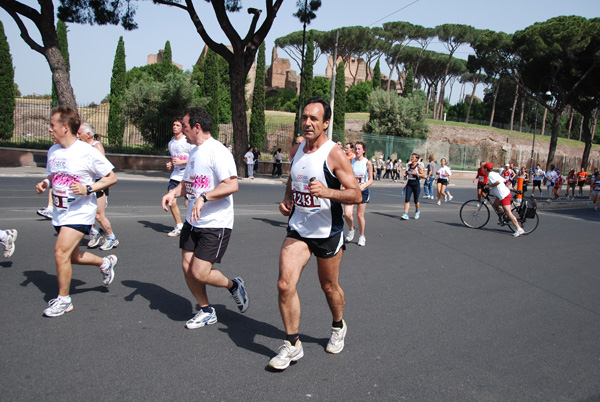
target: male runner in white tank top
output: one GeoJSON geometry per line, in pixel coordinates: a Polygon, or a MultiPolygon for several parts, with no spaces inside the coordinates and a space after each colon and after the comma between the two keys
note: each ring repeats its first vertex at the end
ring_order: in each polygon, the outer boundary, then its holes
{"type": "Polygon", "coordinates": [[[318,275],[333,317],[331,336],[326,349],[330,353],[342,352],[347,327],[343,319],[344,293],[338,281],[340,265],[344,247],[343,230],[343,204],[356,204],[362,201],[362,195],[348,159],[343,150],[327,138],[326,130],[330,123],[331,109],[327,101],[321,98],[312,98],[307,100],[302,116],[302,127],[306,142],[291,149],[292,164],[284,199],[279,205],[280,212],[285,216],[290,216],[287,236],[281,248],[278,286],[280,311],[287,336],[278,354],[268,362],[271,367],[282,370],[288,367],[290,363],[303,357],[303,348],[299,339],[300,307],[297,285],[301,274],[313,253],[317,257],[318,275]]]}

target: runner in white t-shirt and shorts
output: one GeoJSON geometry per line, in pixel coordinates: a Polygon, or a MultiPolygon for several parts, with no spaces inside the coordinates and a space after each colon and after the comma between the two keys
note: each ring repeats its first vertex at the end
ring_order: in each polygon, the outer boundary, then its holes
{"type": "Polygon", "coordinates": [[[103,190],[116,183],[117,179],[113,171],[114,166],[96,149],[79,140],[76,135],[80,125],[80,119],[77,111],[67,106],[60,106],[53,109],[49,131],[56,143],[48,150],[46,171],[48,177],[36,185],[36,190],[40,195],[48,188],[51,180],[54,209],[52,223],[58,234],[55,247],[55,256],[58,284],[58,297],[51,300],[44,312],[44,316],[57,317],[73,310],[73,305],[69,294],[73,264],[98,266],[103,274],[103,283],[106,287],[114,280],[114,268],[118,258],[114,255],[103,258],[87,252],[80,252],[79,243],[89,231],[95,219],[97,207],[95,192],[103,190]],[[94,181],[97,176],[103,177],[98,181],[94,181]]]}
{"type": "MultiPolygon", "coordinates": [[[[166,165],[167,169],[172,170],[167,191],[173,190],[181,181],[188,161],[189,155],[193,146],[189,144],[183,132],[182,123],[182,118],[179,117],[174,119],[172,128],[174,136],[167,145],[172,159],[166,165]]],[[[183,225],[176,199],[171,203],[170,210],[176,224],[172,231],[166,235],[170,237],[176,237],[180,235],[183,225]]],[[[183,201],[187,207],[187,198],[183,201]]]]}

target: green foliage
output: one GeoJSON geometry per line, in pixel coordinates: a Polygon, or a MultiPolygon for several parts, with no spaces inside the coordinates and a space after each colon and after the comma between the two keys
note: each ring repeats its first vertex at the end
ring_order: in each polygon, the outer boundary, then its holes
{"type": "Polygon", "coordinates": [[[130,85],[124,97],[125,111],[129,116],[133,124],[141,131],[142,137],[156,148],[165,148],[172,135],[172,120],[188,107],[197,105],[194,99],[195,87],[190,83],[189,74],[181,72],[168,74],[163,82],[158,80],[148,74],[130,85]]]}
{"type": "Polygon", "coordinates": [[[265,44],[264,42],[260,45],[257,57],[257,61],[256,74],[254,86],[252,106],[252,111],[249,130],[249,142],[251,146],[256,146],[260,149],[263,149],[265,137],[266,137],[265,124],[265,86],[266,76],[265,72],[266,68],[265,59],[265,44]]]}
{"type": "Polygon", "coordinates": [[[163,52],[162,65],[165,72],[164,71],[165,76],[170,72],[172,67],[173,67],[172,58],[172,52],[171,48],[170,41],[167,40],[165,44],[163,52]]]}
{"type": "Polygon", "coordinates": [[[428,133],[428,127],[425,120],[426,95],[421,91],[415,91],[412,95],[405,97],[401,97],[392,91],[374,90],[369,97],[369,106],[370,120],[365,126],[366,131],[375,134],[404,137],[417,138],[426,138],[428,133]]]}
{"type": "Polygon", "coordinates": [[[297,112],[298,108],[298,98],[295,92],[291,89],[287,88],[280,91],[278,91],[276,95],[266,99],[266,110],[272,110],[290,112],[297,112]]]}
{"type": "Polygon", "coordinates": [[[405,79],[405,86],[402,95],[406,97],[412,95],[414,86],[414,77],[413,70],[409,69],[405,79]]]}
{"type": "Polygon", "coordinates": [[[3,102],[0,102],[0,139],[7,140],[11,138],[13,134],[14,126],[13,115],[15,107],[15,91],[16,87],[14,81],[14,72],[9,44],[5,35],[4,28],[0,20],[0,98],[3,102]]]}
{"type": "MultiPolygon", "coordinates": [[[[59,45],[63,59],[65,60],[67,72],[71,71],[70,70],[70,63],[68,47],[67,30],[67,25],[62,20],[58,20],[57,24],[56,29],[59,45]]],[[[58,96],[55,89],[54,82],[52,82],[52,105],[58,105],[59,103],[58,96]]]]}
{"type": "MultiPolygon", "coordinates": [[[[229,70],[229,64],[219,55],[217,55],[219,76],[219,83],[218,124],[226,124],[230,123],[232,119],[231,104],[231,100],[229,70]]],[[[212,98],[206,91],[205,79],[206,71],[206,56],[202,61],[202,65],[194,65],[191,81],[195,86],[195,96],[198,100],[199,104],[208,109],[208,104],[212,98]]]]}
{"type": "MultiPolygon", "coordinates": [[[[219,71],[218,56],[216,53],[209,49],[206,55],[203,67],[204,67],[204,94],[210,99],[206,109],[214,122],[219,122],[219,110],[220,88],[220,78],[219,71]]],[[[214,124],[211,134],[217,138],[218,138],[219,128],[218,124],[214,124]]]]}
{"type": "Polygon", "coordinates": [[[109,143],[122,145],[125,123],[122,107],[122,103],[126,88],[126,60],[124,42],[122,35],[119,39],[114,60],[111,81],[111,88],[109,97],[110,101],[108,121],[107,132],[109,143]]]}
{"type": "Polygon", "coordinates": [[[320,97],[329,100],[331,92],[331,80],[325,77],[318,76],[313,78],[313,96],[320,97]]]}
{"type": "Polygon", "coordinates": [[[306,52],[304,66],[304,71],[302,79],[302,85],[303,83],[302,91],[303,95],[302,96],[304,100],[313,97],[314,63],[314,42],[312,36],[309,31],[307,37],[306,52]]]}
{"type": "Polygon", "coordinates": [[[380,63],[379,59],[378,59],[374,68],[373,77],[373,89],[377,89],[381,88],[381,76],[380,63]]]}
{"type": "MultiPolygon", "coordinates": [[[[489,122],[491,112],[483,102],[474,100],[471,108],[470,117],[470,122],[480,121],[481,122],[489,122]]],[[[448,119],[453,120],[462,120],[466,119],[467,112],[469,104],[469,99],[467,98],[464,102],[460,102],[454,105],[450,106],[447,110],[447,115],[448,119]]]]}
{"type": "Polygon", "coordinates": [[[348,91],[346,93],[346,112],[368,112],[368,97],[373,90],[372,85],[372,81],[367,81],[365,82],[360,82],[349,87],[348,91]]]}
{"type": "Polygon", "coordinates": [[[336,71],[335,88],[335,94],[333,126],[333,136],[335,141],[340,141],[345,142],[345,124],[346,102],[345,72],[345,66],[344,62],[340,62],[337,67],[336,71]]]}

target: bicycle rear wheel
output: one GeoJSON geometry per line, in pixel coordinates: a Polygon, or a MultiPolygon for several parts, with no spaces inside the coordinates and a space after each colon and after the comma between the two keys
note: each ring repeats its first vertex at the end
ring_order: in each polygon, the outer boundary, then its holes
{"type": "Polygon", "coordinates": [[[487,224],[489,220],[490,216],[490,212],[488,206],[484,203],[477,200],[470,200],[463,204],[460,210],[460,217],[463,224],[468,227],[473,228],[480,228],[487,224]]]}
{"type": "MultiPolygon", "coordinates": [[[[536,211],[534,218],[520,218],[518,208],[513,208],[512,212],[525,232],[523,234],[528,234],[534,231],[538,227],[539,221],[539,217],[536,211]]],[[[513,232],[516,231],[516,228],[512,222],[513,221],[508,221],[508,225],[513,232]]]]}

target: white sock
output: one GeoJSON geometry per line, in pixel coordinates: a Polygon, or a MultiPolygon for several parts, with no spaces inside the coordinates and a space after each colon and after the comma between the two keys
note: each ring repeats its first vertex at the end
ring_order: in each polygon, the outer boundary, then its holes
{"type": "Polygon", "coordinates": [[[109,267],[110,265],[110,260],[104,256],[102,266],[101,264],[100,269],[105,269],[109,267]]]}
{"type": "Polygon", "coordinates": [[[4,230],[0,230],[0,240],[1,242],[5,242],[7,240],[8,236],[8,232],[4,230]]]}
{"type": "Polygon", "coordinates": [[[183,227],[183,223],[180,223],[176,225],[177,228],[181,230],[183,227]]]}
{"type": "Polygon", "coordinates": [[[90,230],[90,235],[91,235],[95,236],[99,234],[99,230],[94,227],[90,230]]]}
{"type": "Polygon", "coordinates": [[[116,235],[113,233],[114,234],[107,235],[106,238],[109,239],[113,240],[116,239],[116,235]]]}
{"type": "Polygon", "coordinates": [[[59,294],[58,298],[61,302],[65,303],[69,303],[71,302],[71,298],[70,295],[64,296],[60,296],[59,294]]]}

